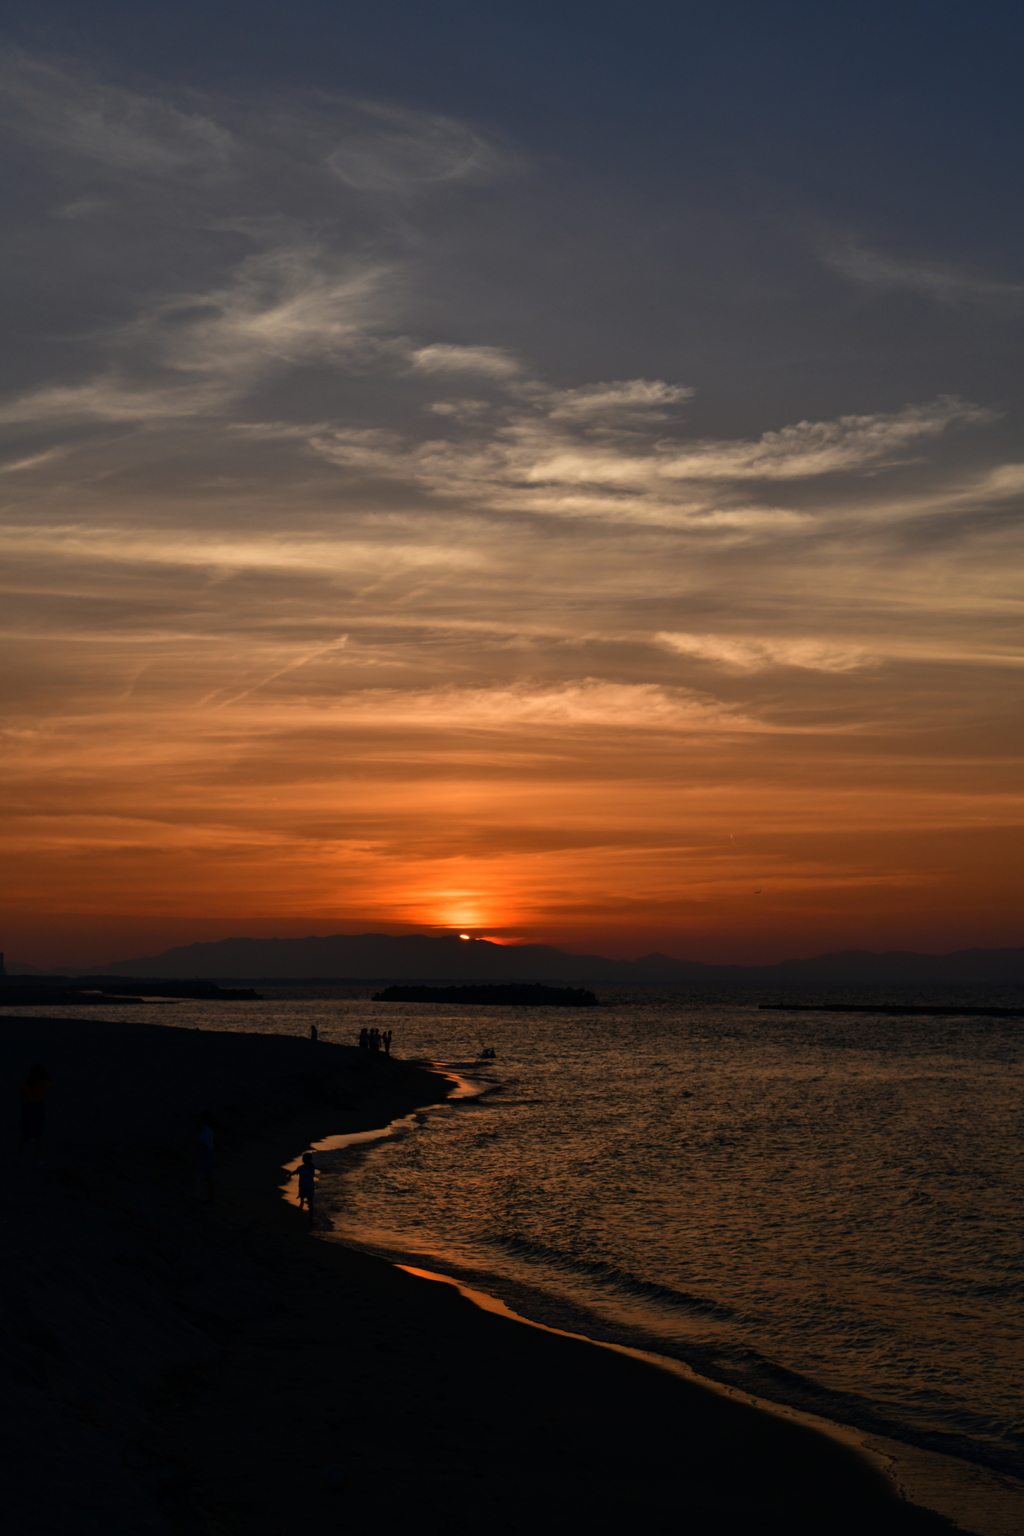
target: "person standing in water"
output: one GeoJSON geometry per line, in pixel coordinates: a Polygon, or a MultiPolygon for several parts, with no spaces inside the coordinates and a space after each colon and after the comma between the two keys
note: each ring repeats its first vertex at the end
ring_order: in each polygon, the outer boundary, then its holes
{"type": "Polygon", "coordinates": [[[316,1170],[311,1152],[303,1154],[302,1163],[298,1171],[298,1204],[300,1209],[305,1205],[308,1209],[310,1225],[314,1222],[314,1207],[316,1184],[316,1170]]]}
{"type": "Polygon", "coordinates": [[[38,1146],[42,1139],[45,1127],[45,1097],[53,1085],[46,1067],[38,1062],[31,1066],[20,1090],[20,1131],[17,1155],[21,1156],[28,1144],[34,1143],[38,1146]]]}

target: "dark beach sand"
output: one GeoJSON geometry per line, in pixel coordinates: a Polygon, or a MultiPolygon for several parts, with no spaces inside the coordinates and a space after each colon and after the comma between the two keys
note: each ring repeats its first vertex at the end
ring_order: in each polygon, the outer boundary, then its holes
{"type": "Polygon", "coordinates": [[[627,1357],[482,1312],[454,1291],[312,1235],[304,1216],[280,1198],[281,1166],[318,1139],[378,1125],[444,1095],[439,1079],[346,1048],[294,1038],[204,1032],[116,1022],[4,1018],[0,1025],[12,1147],[16,1087],[32,1059],[44,1060],[55,1080],[46,1153],[38,1165],[9,1161],[3,1200],[9,1243],[3,1300],[8,1479],[2,1502],[14,1536],[216,1533],[230,1536],[315,1536],[336,1532],[428,1533],[685,1532],[698,1536],[879,1536],[950,1531],[947,1521],[900,1501],[870,1464],[834,1441],[627,1357]],[[195,1115],[205,1104],[221,1121],[218,1203],[198,1205],[194,1169],[195,1115]]]}

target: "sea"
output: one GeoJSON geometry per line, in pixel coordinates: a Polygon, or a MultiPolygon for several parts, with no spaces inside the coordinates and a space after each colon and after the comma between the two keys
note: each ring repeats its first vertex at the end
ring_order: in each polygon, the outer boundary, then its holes
{"type": "MultiPolygon", "coordinates": [[[[112,1017],[178,1026],[309,1035],[353,1045],[363,1024],[392,1029],[399,1057],[435,1064],[452,1076],[452,1096],[325,1160],[334,1193],[331,1238],[484,1292],[528,1320],[679,1362],[720,1387],[787,1411],[864,1431],[897,1460],[907,1449],[905,1485],[926,1465],[943,1468],[960,1491],[946,1506],[980,1534],[1024,1531],[1024,1018],[763,1010],[764,992],[603,993],[591,1009],[381,1003],[342,986],[260,983],[263,1001],[119,1006],[112,1017]]],[[[1024,988],[801,992],[803,1002],[1024,1007],[1024,988]]]]}

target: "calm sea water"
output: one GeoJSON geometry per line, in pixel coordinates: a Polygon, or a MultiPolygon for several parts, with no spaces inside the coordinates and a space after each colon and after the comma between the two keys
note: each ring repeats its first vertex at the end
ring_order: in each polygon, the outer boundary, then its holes
{"type": "MultiPolygon", "coordinates": [[[[118,1009],[117,1016],[178,1025],[306,1033],[315,1021],[325,1037],[349,1044],[368,1019],[394,1028],[396,1054],[449,1064],[479,1092],[422,1113],[415,1128],[350,1154],[333,1180],[340,1240],[479,1285],[535,1320],[682,1358],[701,1372],[767,1398],[1024,1476],[1022,1213],[1024,1209],[1024,1019],[766,1013],[744,996],[609,994],[595,1011],[378,1004],[308,990],[256,1004],[180,1003],[165,1009],[118,1009]],[[484,1045],[497,1051],[494,1062],[475,1061],[484,1045]]],[[[886,993],[887,1001],[1022,1003],[1022,994],[993,991],[886,993]]]]}

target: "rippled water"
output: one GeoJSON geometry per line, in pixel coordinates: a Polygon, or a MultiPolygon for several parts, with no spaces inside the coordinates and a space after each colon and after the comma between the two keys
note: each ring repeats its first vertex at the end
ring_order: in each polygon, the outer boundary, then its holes
{"type": "MultiPolygon", "coordinates": [[[[485,1041],[498,1051],[493,1092],[429,1115],[419,1132],[374,1151],[351,1183],[339,1230],[383,1251],[431,1256],[435,1266],[493,1278],[521,1311],[565,1326],[567,1301],[604,1321],[604,1337],[646,1343],[759,1394],[984,1460],[994,1466],[1024,1473],[1024,1371],[1021,1134],[1024,1018],[1007,1020],[764,1013],[746,1005],[676,997],[581,1013],[552,1011],[489,1012],[485,1041]]],[[[467,1010],[392,1007],[396,1031],[419,1052],[442,1057],[482,1026],[467,1010]]]]}
{"type": "MultiPolygon", "coordinates": [[[[397,1054],[450,1063],[475,1080],[482,1094],[427,1111],[416,1129],[351,1155],[334,1223],[342,1240],[479,1282],[537,1320],[679,1356],[701,1371],[769,1398],[1024,1475],[1022,1268],[1024,1019],[760,1013],[749,998],[638,994],[608,999],[600,1010],[477,1009],[296,996],[258,1004],[184,1004],[117,1015],[185,1025],[306,1032],[314,1019],[326,1037],[349,1042],[369,1016],[395,1029],[397,1054]],[[471,1065],[484,1044],[496,1049],[496,1061],[471,1065]]],[[[974,999],[1020,1005],[1022,997],[992,991],[974,999]]],[[[969,1002],[934,992],[901,1000],[969,1002]]]]}

